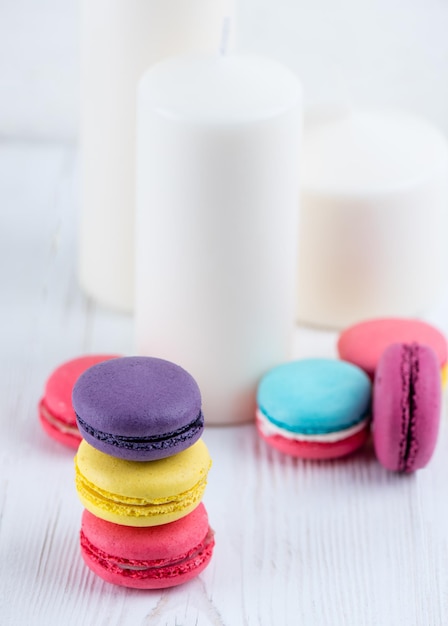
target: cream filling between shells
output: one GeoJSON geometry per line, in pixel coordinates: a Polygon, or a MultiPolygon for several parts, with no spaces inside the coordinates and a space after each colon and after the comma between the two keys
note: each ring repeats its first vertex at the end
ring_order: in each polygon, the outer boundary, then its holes
{"type": "Polygon", "coordinates": [[[76,425],[72,426],[53,416],[43,404],[41,404],[40,409],[42,415],[47,422],[51,425],[57,428],[61,433],[66,434],[76,435],[80,437],[79,431],[76,425]]]}
{"type": "Polygon", "coordinates": [[[264,435],[268,437],[278,435],[284,438],[296,441],[305,441],[325,443],[331,443],[343,440],[365,429],[370,420],[368,416],[353,426],[346,429],[335,432],[323,434],[308,434],[294,433],[275,425],[267,419],[258,408],[256,414],[257,421],[257,425],[264,435]]]}

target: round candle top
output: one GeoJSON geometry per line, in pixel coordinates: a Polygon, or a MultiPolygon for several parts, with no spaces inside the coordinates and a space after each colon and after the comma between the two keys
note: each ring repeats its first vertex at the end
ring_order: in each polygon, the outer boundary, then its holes
{"type": "Polygon", "coordinates": [[[372,192],[388,192],[424,182],[448,168],[448,146],[443,134],[426,121],[407,113],[396,111],[354,111],[339,109],[334,114],[330,111],[310,115],[304,129],[302,171],[302,186],[306,191],[333,194],[360,194],[372,192]]]}
{"type": "Polygon", "coordinates": [[[160,115],[172,118],[204,123],[237,123],[261,120],[275,116],[296,106],[301,100],[301,88],[298,80],[292,72],[276,62],[261,57],[232,55],[188,55],[162,61],[146,72],[140,82],[139,91],[140,104],[153,108],[160,115]]]}

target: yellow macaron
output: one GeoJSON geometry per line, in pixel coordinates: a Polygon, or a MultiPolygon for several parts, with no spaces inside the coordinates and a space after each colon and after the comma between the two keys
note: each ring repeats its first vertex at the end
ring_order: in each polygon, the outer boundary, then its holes
{"type": "Polygon", "coordinates": [[[94,515],[107,521],[123,525],[140,527],[161,525],[177,520],[191,512],[200,503],[206,484],[208,472],[211,466],[211,460],[205,443],[200,439],[188,449],[173,456],[159,460],[144,462],[128,461],[107,455],[95,449],[83,440],[80,445],[75,459],[76,487],[79,497],[84,507],[94,515]]]}

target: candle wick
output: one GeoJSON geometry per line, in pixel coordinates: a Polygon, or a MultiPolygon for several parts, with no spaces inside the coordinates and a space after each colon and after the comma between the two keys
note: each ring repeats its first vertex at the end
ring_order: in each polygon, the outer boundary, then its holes
{"type": "Polygon", "coordinates": [[[226,56],[228,52],[231,23],[231,19],[230,16],[227,16],[223,19],[221,39],[220,52],[220,56],[226,56]]]}

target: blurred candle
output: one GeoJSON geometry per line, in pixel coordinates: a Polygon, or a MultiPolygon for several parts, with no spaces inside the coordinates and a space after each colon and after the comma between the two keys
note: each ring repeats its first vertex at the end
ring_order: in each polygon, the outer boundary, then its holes
{"type": "Polygon", "coordinates": [[[231,0],[81,0],[81,86],[82,199],[79,250],[79,267],[80,283],[87,293],[100,303],[120,310],[129,311],[133,309],[134,274],[135,157],[135,116],[137,83],[143,72],[150,65],[168,56],[185,52],[215,50],[220,36],[223,16],[231,12],[231,0]]]}
{"type": "Polygon", "coordinates": [[[256,386],[261,375],[289,357],[295,310],[296,249],[299,193],[299,163],[301,123],[301,90],[297,80],[290,71],[271,61],[251,56],[185,56],[161,63],[144,75],[139,87],[138,116],[136,316],[136,347],[139,354],[150,354],[172,360],[186,368],[196,378],[201,389],[206,423],[233,424],[254,419],[256,386]]]}
{"type": "Polygon", "coordinates": [[[438,130],[424,120],[404,112],[380,111],[354,111],[353,110],[316,111],[306,118],[302,157],[302,195],[298,271],[298,318],[302,323],[331,327],[341,327],[366,318],[380,316],[423,316],[434,306],[446,283],[446,267],[448,199],[448,148],[446,140],[438,130]]]}

